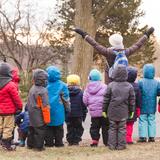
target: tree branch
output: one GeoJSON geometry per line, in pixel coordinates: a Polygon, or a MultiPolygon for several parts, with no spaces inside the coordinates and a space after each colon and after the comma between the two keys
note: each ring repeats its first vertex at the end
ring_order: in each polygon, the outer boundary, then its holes
{"type": "Polygon", "coordinates": [[[98,25],[97,24],[97,27],[102,20],[103,20],[113,7],[118,1],[119,0],[113,0],[108,4],[107,2],[106,5],[105,4],[102,10],[101,8],[99,9],[98,10],[95,16],[95,21],[96,21],[98,25]]]}

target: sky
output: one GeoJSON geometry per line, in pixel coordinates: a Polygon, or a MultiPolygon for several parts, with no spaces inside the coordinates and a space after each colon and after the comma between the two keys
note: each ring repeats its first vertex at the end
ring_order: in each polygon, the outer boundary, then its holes
{"type": "MultiPolygon", "coordinates": [[[[149,27],[153,26],[155,29],[155,34],[156,38],[160,40],[160,22],[159,18],[160,12],[160,0],[142,0],[142,4],[140,8],[145,12],[145,15],[141,18],[140,19],[140,28],[146,25],[146,23],[149,27]]],[[[41,22],[44,22],[49,18],[53,17],[54,13],[55,12],[56,12],[55,6],[56,2],[56,0],[29,0],[25,1],[25,5],[27,5],[28,4],[32,6],[32,10],[33,10],[38,13],[35,18],[34,23],[36,23],[39,25],[41,25],[41,22]]],[[[7,6],[7,8],[11,8],[11,5],[16,1],[12,0],[7,0],[11,2],[10,6],[7,6]]],[[[5,3],[5,0],[0,0],[0,1],[4,1],[5,3]]],[[[11,9],[10,11],[11,13],[13,9],[11,9]]],[[[24,1],[22,0],[22,4],[24,1]]]]}

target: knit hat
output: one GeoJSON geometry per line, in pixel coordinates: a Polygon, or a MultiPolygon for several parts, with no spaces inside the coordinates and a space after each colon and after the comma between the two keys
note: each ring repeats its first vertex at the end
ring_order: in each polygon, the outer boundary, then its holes
{"type": "Polygon", "coordinates": [[[109,37],[109,42],[114,49],[124,49],[123,41],[123,37],[119,34],[114,34],[109,37]]]}
{"type": "Polygon", "coordinates": [[[67,84],[70,85],[80,85],[80,77],[79,76],[75,74],[70,74],[72,75],[67,76],[67,84]]]}
{"type": "Polygon", "coordinates": [[[96,69],[92,69],[89,74],[89,80],[94,81],[100,81],[102,79],[100,71],[99,71],[96,69]]]}

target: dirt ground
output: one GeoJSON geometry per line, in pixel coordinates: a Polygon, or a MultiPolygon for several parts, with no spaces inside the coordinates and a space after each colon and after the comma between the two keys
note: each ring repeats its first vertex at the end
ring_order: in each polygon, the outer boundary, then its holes
{"type": "Polygon", "coordinates": [[[39,152],[27,149],[28,148],[20,148],[19,146],[15,152],[9,152],[5,151],[0,148],[0,160],[160,160],[160,141],[158,140],[157,139],[156,143],[136,144],[127,146],[127,149],[122,151],[110,151],[107,147],[101,146],[96,148],[92,148],[83,144],[81,144],[81,146],[70,147],[58,148],[48,148],[44,151],[43,152],[39,152]]]}

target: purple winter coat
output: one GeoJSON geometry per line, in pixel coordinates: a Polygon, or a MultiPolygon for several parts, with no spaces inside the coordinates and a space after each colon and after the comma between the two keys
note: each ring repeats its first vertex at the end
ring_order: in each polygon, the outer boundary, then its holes
{"type": "Polygon", "coordinates": [[[107,87],[108,86],[104,84],[100,81],[95,81],[97,82],[93,81],[95,82],[89,82],[84,92],[83,96],[83,100],[84,104],[88,107],[91,117],[102,117],[103,103],[104,95],[106,91],[107,87]]]}

